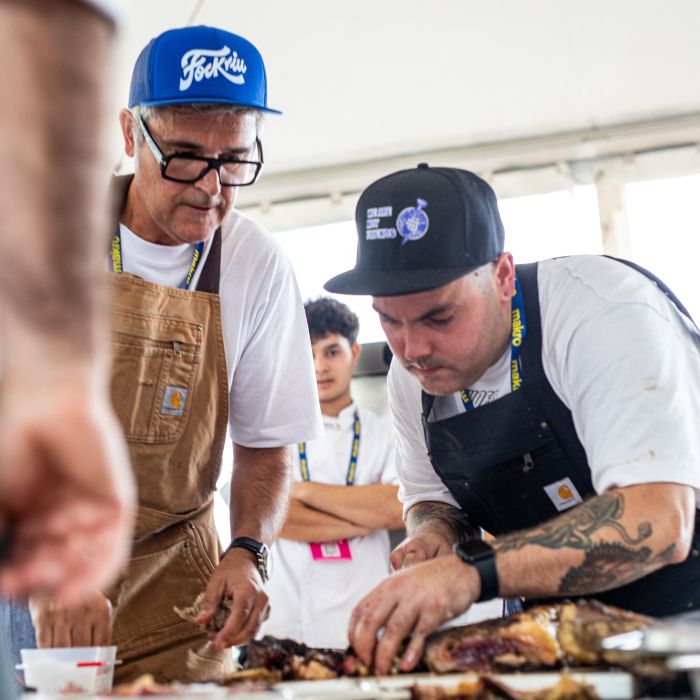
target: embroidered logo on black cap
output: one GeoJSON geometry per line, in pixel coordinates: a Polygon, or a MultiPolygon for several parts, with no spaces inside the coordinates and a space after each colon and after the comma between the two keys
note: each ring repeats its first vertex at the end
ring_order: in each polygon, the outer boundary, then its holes
{"type": "Polygon", "coordinates": [[[428,204],[426,200],[418,198],[416,207],[408,207],[402,210],[397,217],[396,222],[396,227],[399,233],[403,238],[402,245],[404,245],[409,241],[419,240],[427,233],[429,226],[429,219],[427,213],[423,210],[428,204]]]}

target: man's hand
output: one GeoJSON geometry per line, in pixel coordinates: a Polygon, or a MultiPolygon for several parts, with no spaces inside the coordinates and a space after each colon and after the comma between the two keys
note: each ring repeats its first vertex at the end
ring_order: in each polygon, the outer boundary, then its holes
{"type": "Polygon", "coordinates": [[[465,564],[453,554],[429,562],[421,563],[393,574],[385,579],[356,606],[351,617],[349,628],[349,641],[358,656],[379,675],[387,674],[402,642],[410,635],[410,641],[401,659],[400,667],[402,671],[411,671],[420,659],[426,636],[434,631],[444,622],[455,617],[468,609],[480,594],[480,579],[475,569],[465,564]],[[377,633],[383,628],[381,639],[377,640],[377,633]]]}
{"type": "Polygon", "coordinates": [[[111,602],[98,591],[85,595],[79,605],[69,607],[52,597],[46,596],[34,596],[29,599],[29,609],[39,648],[61,647],[101,646],[109,644],[111,635],[111,602]]]}
{"type": "Polygon", "coordinates": [[[457,542],[467,538],[480,536],[479,530],[472,525],[466,516],[460,509],[446,503],[426,501],[417,503],[411,507],[406,516],[406,527],[408,536],[391,554],[391,565],[395,571],[438,557],[451,553],[453,545],[457,542]]]}
{"type": "Polygon", "coordinates": [[[441,526],[432,527],[427,525],[422,527],[415,534],[404,539],[392,552],[390,558],[391,566],[395,571],[415,565],[422,562],[452,553],[452,536],[441,526]]]}
{"type": "Polygon", "coordinates": [[[211,634],[210,638],[214,648],[220,650],[230,646],[242,644],[252,638],[269,615],[268,597],[263,590],[263,582],[253,559],[254,555],[246,550],[238,548],[229,551],[221,561],[210,579],[201,607],[202,611],[195,620],[200,624],[205,624],[214,616],[221,600],[226,597],[231,597],[233,601],[230,614],[222,630],[211,634]]]}
{"type": "Polygon", "coordinates": [[[38,371],[36,383],[23,384],[21,390],[10,382],[3,389],[3,402],[0,408],[0,511],[4,516],[0,529],[13,526],[14,531],[7,558],[0,569],[0,592],[15,596],[38,592],[55,593],[68,605],[82,600],[85,593],[106,587],[116,576],[129,551],[134,505],[134,488],[128,457],[120,430],[104,392],[82,378],[68,377],[65,383],[43,381],[38,371]]]}

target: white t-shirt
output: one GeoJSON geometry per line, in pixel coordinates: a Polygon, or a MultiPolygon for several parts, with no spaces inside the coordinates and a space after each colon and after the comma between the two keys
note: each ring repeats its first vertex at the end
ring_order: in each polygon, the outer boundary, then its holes
{"type": "MultiPolygon", "coordinates": [[[[271,608],[270,618],[263,624],[260,634],[293,639],[315,647],[344,648],[348,645],[347,631],[352,610],[359,601],[388,574],[390,548],[388,531],[382,530],[349,540],[352,559],[343,561],[313,561],[309,543],[280,539],[272,547],[273,571],[267,587],[271,608]]],[[[306,451],[311,481],[337,485],[345,485],[353,439],[354,413],[356,409],[354,404],[342,410],[337,418],[324,416],[325,436],[306,444],[306,451]]],[[[365,409],[359,409],[361,429],[355,484],[396,483],[394,471],[394,436],[388,416],[381,417],[365,409]]],[[[293,446],[293,477],[295,482],[302,481],[298,449],[293,446]]]]}
{"type": "MultiPolygon", "coordinates": [[[[638,272],[612,259],[594,256],[577,256],[543,261],[537,267],[542,334],[542,356],[544,372],[558,397],[571,411],[576,432],[586,452],[594,488],[598,494],[612,487],[663,481],[693,486],[700,501],[700,334],[657,287],[638,272]]],[[[404,510],[421,501],[437,501],[458,505],[428,461],[421,422],[421,384],[397,362],[392,363],[388,378],[389,407],[397,433],[397,471],[404,510]]],[[[476,406],[510,392],[510,350],[471,387],[476,406]]],[[[440,420],[465,410],[459,394],[435,399],[433,419],[440,420]]]]}
{"type": "MultiPolygon", "coordinates": [[[[235,210],[227,218],[222,226],[220,293],[223,337],[225,347],[230,395],[229,430],[234,442],[250,448],[282,447],[296,441],[312,439],[323,434],[307,324],[294,274],[287,257],[269,233],[235,210]]],[[[151,243],[138,236],[120,224],[123,269],[148,281],[172,287],[182,287],[195,252],[192,245],[167,246],[151,243]]],[[[195,290],[210,248],[210,239],[193,278],[191,288],[195,290]]]]}

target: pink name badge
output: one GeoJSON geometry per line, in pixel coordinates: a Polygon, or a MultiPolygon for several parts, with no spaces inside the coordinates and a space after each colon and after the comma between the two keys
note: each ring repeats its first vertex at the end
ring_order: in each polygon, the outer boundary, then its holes
{"type": "Polygon", "coordinates": [[[352,559],[350,547],[348,540],[342,540],[338,541],[332,541],[320,543],[309,542],[313,560],[318,561],[346,561],[352,559]]]}

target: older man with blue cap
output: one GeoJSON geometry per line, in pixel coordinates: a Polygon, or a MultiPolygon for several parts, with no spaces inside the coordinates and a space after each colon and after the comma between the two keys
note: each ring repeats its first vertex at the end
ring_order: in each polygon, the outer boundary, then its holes
{"type": "Polygon", "coordinates": [[[262,586],[268,575],[267,550],[282,524],[290,480],[287,445],[319,437],[321,425],[305,317],[291,265],[267,232],[234,209],[238,188],[254,184],[264,166],[260,129],[262,113],[269,112],[265,66],[258,50],[247,40],[221,29],[199,26],[168,31],[153,39],[140,54],[133,73],[129,104],[119,115],[127,154],[135,158],[135,175],[116,179],[117,207],[108,259],[112,294],[112,399],[126,437],[138,487],[139,507],[131,560],[112,591],[96,591],[77,611],[45,598],[32,598],[30,608],[39,646],[80,646],[110,642],[118,646],[118,681],[151,672],[158,681],[218,679],[227,670],[231,655],[227,647],[248,641],[268,614],[268,602],[262,586]],[[213,497],[228,426],[233,442],[235,469],[231,491],[232,540],[222,555],[213,520],[213,497]],[[182,618],[173,610],[189,607],[202,592],[194,611],[182,618]]]}

